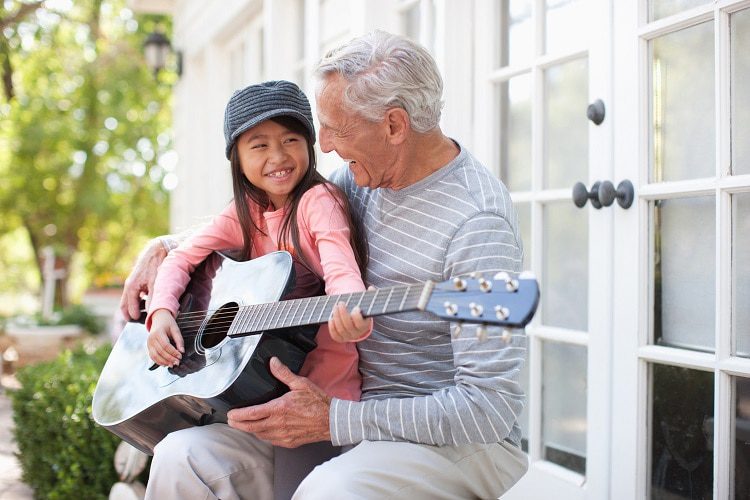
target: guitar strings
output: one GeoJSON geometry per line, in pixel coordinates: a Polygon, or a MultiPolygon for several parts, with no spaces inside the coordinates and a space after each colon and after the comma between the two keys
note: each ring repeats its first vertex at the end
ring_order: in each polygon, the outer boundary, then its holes
{"type": "MultiPolygon", "coordinates": [[[[187,328],[197,328],[204,323],[205,319],[212,313],[209,323],[213,324],[214,318],[222,319],[229,319],[228,324],[231,324],[236,316],[256,308],[259,314],[263,314],[269,306],[280,309],[287,304],[291,304],[289,308],[290,312],[297,301],[312,301],[315,297],[311,298],[295,299],[287,301],[245,305],[228,308],[225,312],[220,309],[206,310],[180,313],[176,319],[179,326],[187,328]]],[[[322,309],[332,308],[336,303],[343,302],[348,306],[352,298],[356,298],[355,293],[360,295],[358,305],[370,298],[369,310],[376,305],[385,305],[383,298],[388,302],[390,296],[381,298],[375,297],[381,289],[362,292],[356,292],[332,296],[319,296],[320,297],[330,297],[324,303],[322,309]],[[329,301],[331,297],[341,300],[329,301]]],[[[407,297],[413,292],[418,290],[421,294],[421,289],[414,289],[413,286],[408,285],[401,287],[392,287],[395,292],[404,291],[407,297]]],[[[314,314],[320,310],[317,303],[309,313],[314,314]]],[[[296,314],[302,302],[300,302],[293,314],[296,314]]]]}
{"type": "MultiPolygon", "coordinates": [[[[219,308],[216,313],[208,320],[206,331],[212,330],[213,331],[221,329],[224,327],[229,328],[234,323],[235,319],[239,314],[239,311],[229,311],[223,312],[219,308]]],[[[311,310],[309,314],[313,317],[317,312],[322,321],[312,321],[308,323],[293,325],[283,325],[283,319],[281,326],[272,329],[283,328],[287,328],[291,326],[301,326],[305,324],[319,324],[327,322],[333,309],[333,305],[338,302],[333,302],[324,307],[311,310]],[[325,320],[321,318],[328,308],[330,311],[325,320]]],[[[180,322],[183,316],[179,315],[177,319],[177,323],[180,329],[193,329],[198,328],[205,323],[205,316],[197,321],[180,322]]],[[[386,300],[376,300],[367,308],[371,311],[381,309],[386,305],[386,300]]],[[[258,330],[269,330],[269,325],[264,328],[263,325],[267,323],[269,319],[279,319],[280,315],[267,317],[259,322],[258,330]]],[[[244,318],[240,321],[246,322],[247,326],[253,325],[257,320],[258,316],[248,318],[244,318]]],[[[293,323],[297,313],[296,309],[292,315],[285,315],[285,319],[291,317],[293,323]]],[[[409,305],[414,300],[405,302],[409,305]]],[[[196,336],[201,334],[199,333],[190,336],[196,336]]],[[[244,307],[250,308],[253,306],[245,306],[244,307]]],[[[264,311],[259,311],[260,315],[264,311]]]]}
{"type": "MultiPolygon", "coordinates": [[[[286,301],[273,302],[256,304],[250,304],[241,306],[237,306],[231,309],[247,310],[254,308],[260,308],[268,306],[281,307],[289,303],[293,303],[299,301],[313,301],[318,297],[307,297],[309,298],[293,299],[286,301]]],[[[354,292],[350,294],[344,294],[329,296],[317,296],[320,297],[329,297],[342,299],[348,295],[347,302],[356,294],[361,294],[362,296],[360,302],[366,298],[376,294],[377,290],[371,290],[373,291],[358,292],[354,292]]],[[[179,314],[180,318],[188,318],[190,319],[199,317],[203,318],[209,313],[221,311],[221,309],[194,311],[179,314]]],[[[405,286],[403,287],[394,287],[394,291],[398,291],[399,289],[409,291],[410,286],[405,286]]]]}
{"type": "MultiPolygon", "coordinates": [[[[222,312],[220,308],[212,311],[216,313],[210,318],[203,332],[193,333],[182,333],[185,330],[194,330],[204,324],[206,316],[203,311],[184,314],[189,317],[202,316],[199,321],[179,322],[184,316],[180,314],[176,320],[181,331],[183,339],[190,339],[200,336],[229,335],[229,329],[234,323],[236,317],[241,310],[247,310],[257,306],[275,305],[279,303],[268,303],[266,304],[256,304],[245,306],[240,306],[238,310],[222,312]]],[[[294,325],[281,325],[275,328],[269,328],[270,325],[264,326],[269,318],[262,320],[259,325],[253,326],[253,330],[245,335],[259,334],[265,331],[307,325],[322,324],[328,321],[329,314],[324,320],[294,325]]],[[[372,310],[383,310],[388,302],[387,296],[371,302],[368,308],[370,312],[369,317],[386,313],[384,312],[372,314],[372,310]]],[[[320,309],[313,309],[311,313],[319,312],[319,317],[330,307],[332,313],[333,305],[338,302],[334,302],[320,309]]],[[[247,318],[243,321],[249,322],[248,327],[256,321],[257,316],[252,318],[247,318]]],[[[404,304],[409,304],[411,309],[411,305],[416,297],[412,297],[411,300],[406,300],[404,304]]],[[[297,311],[291,316],[293,321],[297,311]]],[[[205,313],[211,312],[211,310],[207,310],[205,313]]]]}

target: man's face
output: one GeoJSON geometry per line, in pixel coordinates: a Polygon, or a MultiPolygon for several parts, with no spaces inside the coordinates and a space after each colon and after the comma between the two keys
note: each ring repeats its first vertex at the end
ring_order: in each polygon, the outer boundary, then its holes
{"type": "Polygon", "coordinates": [[[342,96],[347,83],[344,78],[337,74],[332,74],[323,81],[317,92],[317,112],[320,124],[319,135],[319,144],[323,152],[335,151],[341,158],[348,162],[357,185],[370,188],[389,187],[396,159],[394,149],[387,139],[387,125],[383,122],[371,122],[344,108],[342,96]]]}

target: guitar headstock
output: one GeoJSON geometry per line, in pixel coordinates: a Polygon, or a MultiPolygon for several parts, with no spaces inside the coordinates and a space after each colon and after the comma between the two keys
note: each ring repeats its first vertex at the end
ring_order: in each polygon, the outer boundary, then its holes
{"type": "Polygon", "coordinates": [[[499,326],[511,328],[522,328],[530,322],[536,310],[539,300],[539,286],[532,273],[522,273],[517,277],[512,277],[507,273],[501,272],[489,278],[473,273],[467,277],[461,277],[435,284],[427,306],[426,310],[446,320],[461,323],[478,323],[477,334],[480,338],[486,336],[486,326],[499,326]]]}

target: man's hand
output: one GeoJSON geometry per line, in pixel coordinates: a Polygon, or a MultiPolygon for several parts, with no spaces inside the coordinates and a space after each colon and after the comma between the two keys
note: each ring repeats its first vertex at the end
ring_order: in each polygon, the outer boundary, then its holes
{"type": "MultiPolygon", "coordinates": [[[[153,288],[158,268],[168,253],[159,239],[154,239],[140,254],[134,267],[124,284],[124,288],[120,303],[120,309],[126,320],[136,320],[141,316],[140,307],[141,294],[150,294],[153,288]]],[[[148,309],[148,302],[146,306],[148,309]]]]}
{"type": "Polygon", "coordinates": [[[290,388],[290,392],[265,404],[231,410],[228,414],[228,424],[232,427],[255,434],[259,438],[280,447],[293,448],[310,443],[330,440],[329,419],[330,397],[308,379],[294,374],[274,356],[270,361],[271,374],[290,388]]]}
{"type": "Polygon", "coordinates": [[[157,309],[151,316],[151,322],[147,345],[149,355],[152,360],[159,365],[164,366],[173,366],[178,365],[184,352],[184,341],[176,321],[171,312],[166,309],[157,309]]]}

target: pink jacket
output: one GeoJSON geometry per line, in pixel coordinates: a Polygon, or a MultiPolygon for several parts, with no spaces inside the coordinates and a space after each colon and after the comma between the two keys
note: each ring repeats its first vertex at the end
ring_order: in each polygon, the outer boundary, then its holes
{"type": "MultiPolygon", "coordinates": [[[[363,291],[365,288],[349,240],[350,232],[344,214],[331,193],[321,184],[307,191],[301,198],[297,213],[301,251],[314,272],[325,280],[325,292],[329,295],[363,291]]],[[[150,328],[152,313],[158,309],[167,309],[175,316],[179,307],[179,299],[188,284],[190,273],[214,250],[242,248],[242,234],[234,203],[231,203],[207,225],[170,253],[158,270],[146,325],[150,328]]],[[[300,374],[307,377],[332,397],[356,401],[360,399],[361,379],[358,369],[358,354],[354,343],[337,343],[331,339],[327,325],[323,323],[316,336],[318,347],[308,354],[300,374]]],[[[254,233],[251,259],[279,249],[279,232],[285,211],[281,209],[264,213],[259,206],[250,202],[251,215],[254,221],[267,235],[254,233]]]]}

